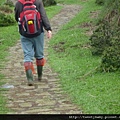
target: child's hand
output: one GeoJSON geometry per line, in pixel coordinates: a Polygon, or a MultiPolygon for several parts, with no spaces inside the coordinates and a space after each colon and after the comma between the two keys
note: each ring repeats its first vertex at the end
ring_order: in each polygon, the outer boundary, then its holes
{"type": "Polygon", "coordinates": [[[47,37],[50,39],[52,36],[52,31],[48,30],[50,31],[47,31],[47,37]]]}

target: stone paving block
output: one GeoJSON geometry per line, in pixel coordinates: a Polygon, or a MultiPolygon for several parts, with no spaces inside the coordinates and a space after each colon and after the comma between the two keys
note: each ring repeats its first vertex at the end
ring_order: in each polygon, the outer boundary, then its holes
{"type": "Polygon", "coordinates": [[[25,103],[19,103],[19,105],[21,108],[28,107],[26,108],[31,107],[32,107],[32,106],[31,102],[27,103],[29,102],[25,103]]]}
{"type": "Polygon", "coordinates": [[[49,88],[49,85],[47,84],[39,84],[38,89],[40,88],[41,89],[45,88],[49,88]]]}
{"type": "Polygon", "coordinates": [[[30,95],[30,93],[22,93],[20,94],[16,94],[16,96],[26,96],[26,97],[30,95]]]}
{"type": "Polygon", "coordinates": [[[32,109],[30,111],[30,109],[26,111],[25,112],[25,113],[29,114],[33,113],[32,114],[36,113],[47,112],[52,110],[50,109],[44,109],[38,108],[34,108],[32,109]]]}

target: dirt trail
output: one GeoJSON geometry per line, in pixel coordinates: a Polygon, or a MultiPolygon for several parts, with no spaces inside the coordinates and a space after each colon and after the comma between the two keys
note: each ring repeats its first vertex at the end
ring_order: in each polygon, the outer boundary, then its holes
{"type": "MultiPolygon", "coordinates": [[[[13,112],[9,112],[8,114],[14,113],[15,114],[80,114],[82,113],[75,104],[72,103],[66,94],[64,94],[59,83],[59,79],[57,78],[57,74],[53,72],[48,63],[45,65],[43,73],[43,79],[41,82],[35,81],[35,86],[27,86],[27,82],[24,70],[23,61],[23,53],[21,47],[20,41],[18,41],[18,43],[13,47],[11,47],[9,51],[10,55],[5,59],[10,60],[5,64],[7,65],[3,72],[6,75],[5,80],[7,83],[14,86],[14,88],[9,89],[9,91],[4,92],[4,96],[8,97],[7,107],[13,110],[13,112]]],[[[53,35],[56,34],[61,27],[63,25],[66,23],[76,15],[81,8],[80,6],[74,5],[63,5],[63,9],[55,16],[50,20],[53,31],[53,35]]],[[[47,58],[48,54],[47,50],[49,45],[48,40],[49,39],[45,38],[45,50],[44,48],[45,54],[45,58],[48,60],[47,58]]],[[[37,75],[35,75],[34,78],[37,78],[37,75]]],[[[35,62],[34,65],[35,67],[35,62]]]]}

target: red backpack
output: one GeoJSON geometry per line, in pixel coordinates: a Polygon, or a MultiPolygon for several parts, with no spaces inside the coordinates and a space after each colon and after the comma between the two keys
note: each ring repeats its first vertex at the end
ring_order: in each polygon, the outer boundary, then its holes
{"type": "Polygon", "coordinates": [[[37,10],[35,5],[34,4],[35,0],[28,0],[30,1],[26,0],[28,1],[22,0],[18,0],[19,2],[23,4],[23,9],[21,13],[20,12],[19,23],[19,31],[23,36],[28,37],[34,37],[40,34],[41,30],[41,17],[40,12],[37,11],[39,10],[37,10]]]}

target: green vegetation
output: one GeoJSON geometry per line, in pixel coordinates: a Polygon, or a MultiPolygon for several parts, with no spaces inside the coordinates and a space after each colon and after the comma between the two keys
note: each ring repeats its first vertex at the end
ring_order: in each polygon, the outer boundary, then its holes
{"type": "Polygon", "coordinates": [[[77,104],[83,111],[84,113],[99,114],[118,114],[120,113],[119,106],[120,108],[119,97],[120,99],[119,91],[120,81],[119,83],[120,77],[118,72],[112,73],[100,73],[97,69],[99,66],[101,62],[101,58],[98,56],[92,56],[90,47],[90,43],[89,38],[91,37],[85,34],[90,31],[89,27],[83,25],[87,24],[85,23],[94,25],[93,24],[95,21],[95,17],[90,17],[94,14],[91,13],[97,13],[97,11],[101,10],[102,7],[95,4],[95,0],[85,1],[81,0],[81,2],[76,0],[64,0],[66,1],[61,0],[57,0],[58,2],[68,4],[80,4],[82,7],[81,11],[67,24],[54,36],[50,42],[49,57],[50,63],[54,70],[59,74],[60,82],[61,83],[63,88],[69,95],[73,102],[77,104]]]}
{"type": "MultiPolygon", "coordinates": [[[[5,60],[6,56],[10,55],[8,53],[9,48],[13,46],[17,43],[20,38],[18,31],[17,22],[15,25],[4,27],[0,27],[0,71],[2,71],[2,69],[4,66],[3,61],[5,64],[6,58],[5,60]]],[[[9,112],[9,109],[5,107],[6,102],[6,98],[2,96],[2,94],[3,92],[4,94],[5,90],[0,88],[0,114],[3,114],[9,112]]],[[[62,7],[58,6],[50,6],[52,7],[47,7],[45,8],[47,13],[48,17],[51,18],[56,14],[59,12],[62,7]]],[[[4,85],[6,81],[2,81],[5,80],[5,76],[0,73],[0,87],[3,83],[4,85]]],[[[1,1],[0,2],[4,3],[4,1],[5,0],[1,1]]],[[[11,7],[12,10],[15,8],[11,7]]],[[[14,16],[13,12],[11,15],[14,16]]]]}
{"type": "Polygon", "coordinates": [[[7,5],[11,7],[14,7],[14,5],[12,1],[10,0],[6,0],[4,4],[5,5],[7,5]]]}
{"type": "MultiPolygon", "coordinates": [[[[79,0],[56,0],[57,3],[66,4],[80,4],[82,2],[79,0]]],[[[84,2],[84,1],[83,0],[83,2],[84,2]]]]}
{"type": "Polygon", "coordinates": [[[4,0],[1,0],[0,3],[0,5],[3,5],[4,4],[4,0]]]}
{"type": "Polygon", "coordinates": [[[14,25],[16,23],[12,14],[13,12],[12,7],[11,7],[8,5],[1,5],[0,8],[0,27],[14,25]]]}
{"type": "MultiPolygon", "coordinates": [[[[13,12],[10,10],[14,9],[11,7],[6,6],[8,7],[6,7],[2,6],[0,7],[2,11],[6,11],[4,12],[0,12],[0,26],[1,26],[0,30],[1,28],[0,33],[0,71],[2,71],[2,69],[4,66],[3,61],[5,64],[6,59],[5,59],[8,54],[9,56],[8,51],[9,47],[14,46],[17,41],[18,41],[19,37],[18,31],[17,24],[15,24],[15,20],[13,18],[13,12]],[[6,14],[5,12],[7,12],[10,11],[10,14],[6,14]],[[14,20],[14,24],[13,22],[14,25],[12,27],[12,23],[14,20]],[[7,27],[2,27],[5,26],[7,27]]],[[[6,102],[6,98],[2,96],[2,93],[6,92],[5,91],[5,90],[0,88],[1,93],[0,94],[0,114],[2,114],[10,111],[9,110],[9,109],[5,107],[6,102]]],[[[3,80],[5,76],[0,73],[0,86],[6,82],[4,81],[3,80]]]]}
{"type": "MultiPolygon", "coordinates": [[[[50,42],[49,57],[50,63],[54,70],[59,74],[60,82],[62,86],[65,91],[69,96],[73,102],[77,104],[83,111],[83,113],[100,114],[119,114],[120,112],[120,108],[119,110],[120,105],[119,101],[120,95],[119,96],[120,77],[118,72],[110,73],[106,73],[104,72],[100,73],[97,69],[99,66],[101,62],[101,58],[98,56],[92,56],[91,51],[89,36],[87,34],[90,30],[88,26],[90,25],[94,23],[96,21],[95,17],[90,17],[99,10],[101,10],[102,6],[98,6],[95,4],[95,0],[90,0],[86,1],[82,0],[56,0],[58,3],[73,4],[81,5],[82,7],[81,11],[77,14],[75,18],[72,19],[69,23],[62,27],[62,29],[52,38],[50,42]],[[88,25],[87,27],[86,24],[88,25]]],[[[5,58],[8,54],[9,47],[14,46],[19,39],[19,35],[18,31],[17,24],[12,26],[6,27],[1,27],[0,34],[0,69],[1,71],[3,66],[4,67],[3,61],[5,61],[5,58]]],[[[9,111],[5,106],[6,102],[6,100],[2,95],[3,92],[6,92],[2,89],[0,89],[1,92],[0,97],[0,114],[3,114],[9,111]]],[[[57,13],[58,13],[61,8],[60,6],[52,6],[46,8],[47,13],[49,17],[50,18],[51,18],[57,13]]],[[[4,81],[3,83],[4,76],[0,74],[0,85],[1,85],[6,82],[4,81]]],[[[1,4],[4,1],[0,1],[1,4]]]]}
{"type": "Polygon", "coordinates": [[[54,0],[43,0],[44,7],[45,6],[49,6],[56,5],[56,1],[54,0]]]}
{"type": "Polygon", "coordinates": [[[55,15],[57,14],[55,13],[59,13],[59,11],[63,8],[60,6],[48,6],[50,7],[45,7],[46,13],[49,19],[51,18],[55,15]]]}
{"type": "MultiPolygon", "coordinates": [[[[6,106],[5,108],[6,101],[7,99],[5,97],[4,98],[2,94],[6,92],[6,90],[1,88],[0,89],[0,114],[3,114],[10,111],[6,106]]],[[[0,74],[0,87],[3,83],[1,80],[4,79],[4,76],[0,74]]],[[[1,67],[0,69],[1,71],[1,67]]]]}
{"type": "Polygon", "coordinates": [[[106,0],[96,0],[96,2],[95,3],[99,5],[103,5],[105,1],[106,0]]]}
{"type": "Polygon", "coordinates": [[[97,28],[93,33],[93,34],[90,39],[91,41],[91,46],[92,46],[91,50],[93,55],[101,55],[102,60],[101,61],[100,70],[103,71],[107,72],[120,71],[120,39],[120,33],[119,29],[120,25],[120,16],[119,18],[120,10],[120,1],[118,0],[108,0],[110,1],[105,1],[105,4],[101,12],[100,17],[97,24],[97,28]]]}

